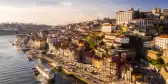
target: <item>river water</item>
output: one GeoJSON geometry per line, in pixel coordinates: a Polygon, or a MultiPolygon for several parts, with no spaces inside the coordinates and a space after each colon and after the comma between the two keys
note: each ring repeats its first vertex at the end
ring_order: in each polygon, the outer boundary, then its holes
{"type": "Polygon", "coordinates": [[[26,55],[18,51],[16,47],[11,45],[10,42],[10,41],[14,41],[15,40],[15,36],[14,35],[12,35],[7,36],[0,36],[0,84],[39,84],[39,83],[36,79],[34,75],[32,74],[32,70],[31,70],[35,63],[36,62],[28,62],[26,58],[26,55]]]}
{"type": "MultiPolygon", "coordinates": [[[[37,62],[29,62],[26,58],[26,54],[22,53],[23,52],[18,51],[16,47],[11,45],[10,42],[15,40],[15,36],[13,35],[9,35],[7,36],[0,36],[0,84],[48,84],[44,82],[43,83],[43,78],[39,77],[39,78],[34,76],[32,72],[32,67],[34,67],[36,63],[37,62]]],[[[63,74],[63,75],[59,73],[56,73],[55,80],[56,80],[54,84],[74,84],[77,80],[78,82],[78,84],[83,84],[83,83],[75,78],[71,77],[67,77],[67,76],[63,74]]]]}

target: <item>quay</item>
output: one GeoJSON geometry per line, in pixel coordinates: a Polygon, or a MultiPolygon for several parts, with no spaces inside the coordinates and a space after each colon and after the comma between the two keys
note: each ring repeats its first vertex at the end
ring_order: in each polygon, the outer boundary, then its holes
{"type": "Polygon", "coordinates": [[[56,67],[61,66],[64,68],[62,69],[66,74],[71,75],[72,75],[76,78],[82,81],[87,84],[92,84],[92,82],[79,76],[79,74],[77,74],[67,69],[65,69],[66,66],[62,64],[60,64],[56,61],[53,59],[51,59],[51,58],[44,55],[42,56],[43,55],[38,55],[38,58],[43,59],[44,59],[49,62],[51,62],[49,64],[53,67],[57,69],[59,69],[56,67]]]}

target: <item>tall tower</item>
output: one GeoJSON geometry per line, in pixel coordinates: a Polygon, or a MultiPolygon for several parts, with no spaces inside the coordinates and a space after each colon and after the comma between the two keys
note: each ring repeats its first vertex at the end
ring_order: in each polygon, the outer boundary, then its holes
{"type": "Polygon", "coordinates": [[[158,16],[160,16],[161,12],[161,9],[159,8],[154,7],[152,10],[152,14],[158,16]]]}

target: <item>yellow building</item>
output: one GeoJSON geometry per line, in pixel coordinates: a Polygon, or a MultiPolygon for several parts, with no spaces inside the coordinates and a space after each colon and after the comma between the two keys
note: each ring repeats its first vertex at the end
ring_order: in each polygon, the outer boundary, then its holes
{"type": "Polygon", "coordinates": [[[155,59],[156,61],[157,57],[158,59],[157,54],[159,54],[159,52],[151,50],[148,50],[147,52],[147,56],[151,58],[151,59],[155,59]]]}
{"type": "Polygon", "coordinates": [[[92,65],[97,68],[99,69],[103,63],[102,60],[94,59],[93,57],[92,61],[92,65]]]}
{"type": "Polygon", "coordinates": [[[39,39],[35,41],[35,44],[36,48],[40,49],[45,47],[46,43],[46,41],[42,39],[39,39]]]}
{"type": "Polygon", "coordinates": [[[167,68],[162,68],[160,72],[161,76],[162,75],[166,82],[166,84],[168,84],[168,75],[167,68]]]}
{"type": "Polygon", "coordinates": [[[165,50],[163,50],[163,56],[162,57],[165,63],[168,63],[168,48],[165,50]]]}
{"type": "Polygon", "coordinates": [[[29,44],[27,44],[31,47],[35,47],[35,39],[30,38],[32,39],[29,40],[29,44]]]}
{"type": "Polygon", "coordinates": [[[137,74],[133,74],[132,76],[132,80],[135,81],[138,79],[142,79],[143,77],[143,75],[138,73],[137,74]]]}
{"type": "Polygon", "coordinates": [[[163,51],[163,56],[168,58],[168,48],[164,50],[163,51]]]}
{"type": "Polygon", "coordinates": [[[109,23],[104,23],[102,26],[101,31],[105,33],[111,33],[113,31],[111,30],[116,30],[116,25],[113,25],[109,23]]]}

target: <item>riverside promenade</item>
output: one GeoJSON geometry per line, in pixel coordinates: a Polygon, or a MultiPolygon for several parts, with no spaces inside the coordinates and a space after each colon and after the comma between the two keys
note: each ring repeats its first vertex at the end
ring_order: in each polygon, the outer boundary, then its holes
{"type": "Polygon", "coordinates": [[[86,79],[82,77],[81,78],[81,73],[79,72],[75,72],[68,70],[70,67],[66,65],[62,64],[63,63],[59,61],[59,63],[57,58],[57,60],[52,58],[45,55],[41,56],[43,55],[38,55],[38,58],[47,60],[50,64],[50,65],[54,67],[61,66],[63,67],[63,70],[65,73],[70,75],[70,74],[74,75],[74,76],[87,84],[93,84],[93,82],[88,80],[89,79],[86,79]]]}

